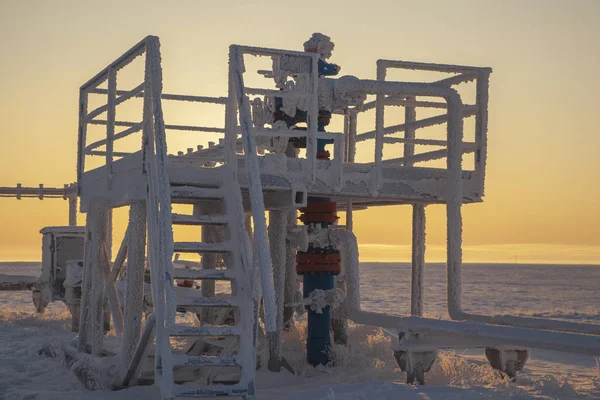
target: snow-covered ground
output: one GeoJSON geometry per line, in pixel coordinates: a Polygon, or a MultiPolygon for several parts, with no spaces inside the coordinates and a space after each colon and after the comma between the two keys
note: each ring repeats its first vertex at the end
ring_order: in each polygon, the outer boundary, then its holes
{"type": "MultiPolygon", "coordinates": [[[[600,399],[600,369],[595,358],[533,349],[531,358],[515,383],[505,381],[489,367],[480,348],[458,353],[442,352],[428,377],[428,385],[416,388],[404,384],[405,376],[398,369],[392,355],[390,334],[378,328],[350,325],[350,347],[334,346],[333,353],[335,368],[311,367],[304,362],[301,340],[305,334],[305,324],[300,322],[285,338],[284,355],[297,372],[295,376],[287,372],[276,374],[260,369],[257,374],[258,399],[309,400],[466,399],[600,399]]],[[[112,392],[106,391],[86,392],[60,359],[49,359],[37,354],[45,343],[53,346],[74,336],[70,331],[70,316],[63,304],[52,303],[43,315],[36,314],[31,301],[31,292],[0,292],[0,399],[63,400],[104,399],[121,400],[143,398],[147,400],[159,399],[155,387],[142,387],[112,392]]],[[[465,265],[464,270],[465,308],[484,313],[515,313],[600,323],[600,266],[465,265]]],[[[362,309],[403,314],[409,309],[409,265],[399,263],[381,264],[363,263],[361,269],[362,309]]],[[[444,265],[427,265],[426,312],[428,316],[444,318],[445,280],[444,265]]],[[[39,266],[30,263],[0,264],[0,275],[38,275],[39,266]]]]}

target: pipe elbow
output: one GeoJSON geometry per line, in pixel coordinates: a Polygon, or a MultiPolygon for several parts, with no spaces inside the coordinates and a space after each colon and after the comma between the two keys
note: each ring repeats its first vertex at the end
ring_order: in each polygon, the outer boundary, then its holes
{"type": "Polygon", "coordinates": [[[360,311],[360,286],[359,263],[359,255],[358,251],[357,238],[352,232],[342,228],[334,228],[329,231],[329,241],[340,250],[342,255],[342,267],[345,277],[344,279],[347,293],[345,304],[346,313],[353,319],[357,316],[360,311]]]}
{"type": "Polygon", "coordinates": [[[357,246],[357,239],[353,232],[347,230],[343,228],[334,228],[329,230],[329,239],[332,243],[336,245],[344,248],[348,248],[348,246],[357,246]]]}
{"type": "Polygon", "coordinates": [[[451,320],[458,320],[460,321],[468,319],[466,314],[462,310],[457,307],[450,304],[448,306],[448,313],[451,320]]]}
{"type": "Polygon", "coordinates": [[[460,95],[457,90],[451,87],[449,87],[445,86],[443,90],[443,98],[445,99],[448,104],[448,106],[462,107],[462,100],[460,95]]]}

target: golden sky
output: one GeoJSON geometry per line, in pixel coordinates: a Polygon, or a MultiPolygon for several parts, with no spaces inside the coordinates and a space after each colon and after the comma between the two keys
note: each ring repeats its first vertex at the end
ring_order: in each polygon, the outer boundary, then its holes
{"type": "MultiPolygon", "coordinates": [[[[492,67],[488,143],[488,164],[485,202],[464,207],[465,262],[512,262],[517,254],[520,262],[571,263],[600,263],[600,131],[600,77],[600,2],[594,0],[562,1],[417,1],[413,0],[333,1],[194,1],[20,1],[0,0],[0,186],[33,185],[59,186],[75,180],[78,87],[148,33],[161,38],[165,92],[222,96],[226,95],[228,46],[233,43],[299,50],[312,32],[326,33],[337,44],[331,61],[342,65],[342,73],[374,79],[376,60],[380,58],[492,67]]],[[[67,203],[61,200],[0,200],[0,260],[40,260],[40,227],[67,223],[67,203]]],[[[410,216],[409,207],[385,207],[355,213],[355,224],[364,260],[409,260],[410,216]]],[[[428,211],[427,261],[444,260],[445,216],[442,206],[429,206],[428,211]]],[[[122,232],[125,212],[116,215],[116,237],[122,232]]]]}

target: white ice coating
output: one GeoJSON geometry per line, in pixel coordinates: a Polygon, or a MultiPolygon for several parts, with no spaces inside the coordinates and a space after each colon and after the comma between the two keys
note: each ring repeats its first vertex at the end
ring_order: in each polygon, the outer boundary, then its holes
{"type": "MultiPolygon", "coordinates": [[[[286,223],[288,231],[286,242],[286,259],[285,278],[284,299],[284,303],[288,303],[293,301],[295,295],[298,290],[298,284],[296,270],[296,257],[297,249],[304,251],[306,251],[308,244],[308,240],[304,241],[299,245],[290,239],[290,232],[297,232],[297,213],[295,209],[287,211],[286,215],[287,219],[286,223]]],[[[290,307],[284,307],[284,324],[285,324],[291,321],[293,314],[293,309],[290,307]]]]}
{"type": "Polygon", "coordinates": [[[67,265],[66,276],[63,284],[65,288],[78,286],[82,283],[83,277],[83,271],[77,262],[68,262],[67,265]]]}
{"type": "Polygon", "coordinates": [[[146,216],[147,212],[145,202],[137,202],[130,206],[128,234],[126,237],[128,244],[127,267],[125,299],[124,322],[124,331],[125,333],[123,343],[121,371],[122,377],[129,366],[140,338],[143,314],[145,255],[146,233],[146,216]]]}
{"type": "Polygon", "coordinates": [[[258,97],[253,99],[251,103],[252,119],[254,126],[260,128],[264,127],[264,125],[273,121],[274,106],[273,106],[271,97],[265,97],[264,103],[262,99],[258,97]]]}
{"type": "Polygon", "coordinates": [[[94,356],[99,356],[102,346],[104,338],[103,330],[104,282],[102,276],[103,262],[109,260],[104,260],[104,249],[107,231],[106,232],[107,217],[108,219],[106,204],[102,199],[98,199],[98,201],[94,203],[89,216],[92,219],[94,228],[91,233],[92,237],[92,294],[91,298],[92,302],[91,328],[91,354],[94,356]]]}
{"type": "MultiPolygon", "coordinates": [[[[282,98],[282,106],[281,110],[286,114],[293,117],[297,114],[297,109],[299,109],[307,112],[310,105],[310,99],[296,96],[287,96],[282,98]]],[[[291,80],[286,81],[282,88],[283,89],[288,92],[295,92],[308,93],[310,89],[309,83],[310,83],[310,74],[297,74],[292,82],[291,80]]]]}
{"type": "Polygon", "coordinates": [[[277,306],[276,333],[269,338],[269,352],[270,356],[269,365],[269,370],[279,371],[282,352],[282,346],[284,315],[284,299],[286,275],[286,247],[287,225],[287,211],[283,210],[274,210],[269,212],[269,228],[268,228],[271,257],[273,264],[273,268],[275,291],[277,306]]]}
{"type": "Polygon", "coordinates": [[[412,254],[412,269],[411,273],[412,277],[411,286],[411,315],[422,316],[424,307],[423,302],[424,281],[425,249],[425,227],[426,225],[425,206],[421,204],[415,204],[413,207],[412,254]]]}
{"type": "Polygon", "coordinates": [[[262,185],[260,177],[260,170],[256,153],[256,145],[254,135],[252,135],[252,124],[249,100],[243,93],[244,84],[242,76],[243,66],[240,53],[236,47],[232,46],[230,54],[230,80],[234,80],[236,91],[236,102],[239,107],[240,116],[239,120],[241,127],[249,186],[249,194],[254,225],[254,248],[256,249],[257,263],[260,267],[260,272],[265,308],[265,330],[270,333],[276,332],[276,316],[277,310],[273,280],[273,272],[268,240],[262,185]]]}
{"type": "MultiPolygon", "coordinates": [[[[295,288],[294,253],[293,242],[301,242],[300,237],[287,236],[284,226],[295,221],[291,213],[279,212],[272,219],[271,257],[267,238],[263,187],[279,179],[298,191],[331,193],[343,187],[351,211],[351,198],[386,196],[385,190],[394,184],[408,186],[409,200],[433,200],[447,203],[448,236],[448,312],[453,319],[547,329],[542,331],[465,322],[443,321],[417,317],[423,310],[422,270],[424,261],[425,215],[423,205],[414,205],[413,236],[412,317],[399,317],[391,315],[363,312],[360,307],[358,245],[353,234],[340,228],[322,232],[310,231],[312,241],[335,244],[341,250],[347,296],[344,302],[347,315],[356,322],[425,334],[453,336],[500,346],[533,346],[556,350],[593,354],[600,354],[598,338],[554,332],[558,330],[599,334],[600,328],[594,325],[507,316],[486,316],[467,314],[461,308],[462,221],[461,210],[463,199],[481,198],[485,168],[485,134],[487,130],[487,89],[489,70],[473,69],[477,75],[477,105],[464,105],[450,82],[468,81],[459,76],[435,84],[385,82],[385,67],[411,63],[378,61],[378,81],[362,80],[352,77],[312,80],[317,56],[279,50],[243,48],[250,54],[274,54],[273,74],[278,88],[316,95],[318,86],[318,102],[293,94],[284,98],[284,111],[293,116],[296,109],[308,109],[315,117],[317,109],[346,110],[349,147],[344,154],[344,136],[335,143],[342,148],[341,156],[330,162],[320,162],[317,170],[315,160],[293,160],[285,157],[288,129],[282,126],[280,137],[264,139],[255,131],[272,120],[273,110],[272,98],[253,101],[251,113],[242,78],[243,64],[239,47],[232,46],[230,65],[230,94],[228,106],[227,162],[237,166],[236,150],[243,141],[245,177],[236,176],[248,188],[254,222],[254,268],[252,272],[253,310],[246,309],[246,314],[257,313],[259,298],[264,294],[266,331],[277,333],[277,342],[272,352],[276,356],[281,354],[282,309],[289,311],[295,288]],[[405,139],[415,140],[415,129],[447,122],[447,138],[435,145],[447,145],[447,159],[447,169],[438,174],[414,167],[415,159],[408,150],[405,159],[383,160],[383,143],[404,143],[389,134],[405,131],[405,139]],[[359,135],[358,140],[375,138],[375,162],[371,164],[354,164],[357,113],[374,107],[362,104],[367,94],[376,94],[376,130],[359,135]],[[463,155],[462,130],[463,116],[477,117],[475,142],[477,171],[463,173],[461,162],[463,155]],[[384,125],[384,106],[393,100],[407,107],[406,124],[390,127],[384,125]],[[414,107],[422,105],[447,109],[447,114],[414,122],[414,107]],[[256,158],[257,146],[278,153],[256,158]],[[422,102],[420,97],[442,97],[447,103],[422,102]],[[238,141],[237,109],[238,105],[243,140],[238,141]],[[273,283],[272,260],[275,271],[276,292],[273,283]],[[479,182],[476,190],[470,190],[468,185],[479,182]],[[370,192],[359,191],[368,185],[370,192]],[[384,168],[389,165],[408,168],[384,168]]],[[[157,326],[157,378],[164,398],[172,383],[168,339],[164,328],[174,317],[171,271],[172,236],[165,142],[161,105],[160,58],[157,38],[148,38],[148,46],[144,111],[145,165],[148,175],[148,233],[157,326]]],[[[87,261],[82,303],[89,305],[98,298],[98,287],[92,284],[100,268],[87,261]]],[[[323,60],[330,56],[333,45],[326,35],[316,34],[305,45],[305,50],[317,53],[323,60]]],[[[80,346],[89,344],[99,314],[83,307],[80,346]]],[[[316,291],[309,296],[311,308],[319,310],[340,300],[335,291],[328,293],[316,291]]],[[[242,242],[246,256],[245,267],[250,264],[250,244],[245,233],[242,242]]],[[[91,258],[92,246],[86,244],[86,260],[106,257],[96,252],[91,258]]],[[[251,352],[244,355],[246,365],[254,364],[254,347],[251,352]]],[[[316,134],[311,127],[305,136],[312,140],[316,134]]],[[[313,143],[309,140],[307,152],[310,158],[313,143]]],[[[99,345],[92,340],[93,351],[98,352],[99,345]]],[[[250,337],[249,328],[244,327],[244,335],[250,337]]],[[[392,200],[401,197],[399,193],[392,193],[392,200]]],[[[131,330],[140,332],[136,322],[131,330]]],[[[452,72],[459,67],[445,66],[452,72]]],[[[347,225],[353,225],[350,214],[347,225]]]]}
{"type": "Polygon", "coordinates": [[[356,89],[356,83],[360,81],[357,77],[349,75],[335,79],[325,78],[319,78],[319,95],[318,100],[320,109],[332,111],[345,109],[351,106],[359,106],[367,99],[367,93],[361,89],[356,89]]]}
{"type": "Polygon", "coordinates": [[[84,267],[82,287],[82,292],[80,312],[80,321],[78,341],[78,346],[77,348],[79,352],[86,352],[89,346],[89,337],[90,325],[89,321],[91,304],[92,278],[91,269],[92,271],[92,245],[90,233],[92,225],[92,218],[86,218],[86,233],[84,243],[84,267]]]}
{"type": "Polygon", "coordinates": [[[310,52],[318,53],[321,59],[326,60],[331,57],[335,44],[331,41],[330,37],[321,33],[316,32],[312,34],[311,38],[305,42],[303,46],[305,51],[310,52]]]}
{"type": "Polygon", "coordinates": [[[173,370],[170,356],[171,350],[166,324],[174,322],[175,304],[172,275],[173,236],[171,224],[171,199],[170,183],[166,174],[166,144],[161,102],[162,84],[162,76],[158,38],[148,37],[146,45],[146,62],[144,98],[144,122],[143,133],[146,153],[145,166],[148,176],[147,206],[149,262],[151,266],[152,280],[153,308],[157,317],[155,358],[156,363],[155,376],[163,398],[169,398],[172,392],[173,382],[173,370]]]}
{"type": "Polygon", "coordinates": [[[307,306],[318,314],[323,314],[323,309],[329,306],[332,310],[338,308],[344,301],[345,295],[343,291],[339,289],[336,288],[327,290],[316,289],[309,293],[308,297],[304,299],[302,305],[307,306]]]}
{"type": "Polygon", "coordinates": [[[361,311],[360,306],[360,286],[359,263],[359,256],[358,245],[356,237],[352,232],[341,228],[333,228],[329,230],[329,238],[332,244],[340,251],[342,263],[342,269],[344,272],[344,279],[346,287],[346,294],[344,306],[347,313],[357,312],[361,311]]]}

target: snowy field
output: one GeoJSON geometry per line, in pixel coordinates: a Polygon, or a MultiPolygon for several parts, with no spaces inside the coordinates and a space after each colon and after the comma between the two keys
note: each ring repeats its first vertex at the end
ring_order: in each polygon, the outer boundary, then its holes
{"type": "MultiPolygon", "coordinates": [[[[305,336],[305,324],[301,322],[287,334],[284,355],[297,372],[296,377],[287,372],[273,374],[262,369],[257,372],[258,400],[373,400],[406,399],[411,400],[468,399],[600,399],[600,370],[597,360],[590,356],[580,356],[533,349],[531,358],[515,383],[507,382],[491,369],[485,360],[482,348],[463,352],[442,352],[428,378],[428,385],[416,388],[402,384],[406,377],[398,369],[392,355],[389,333],[376,328],[350,325],[350,347],[335,346],[333,350],[334,368],[310,367],[303,361],[303,345],[298,341],[305,336]]],[[[59,359],[48,359],[38,355],[38,351],[45,343],[53,346],[72,337],[69,313],[61,303],[52,303],[43,316],[35,313],[29,292],[0,292],[0,399],[30,400],[137,399],[143,396],[145,400],[158,399],[157,390],[151,386],[112,392],[107,391],[85,392],[76,378],[59,359]]],[[[592,266],[471,265],[464,265],[464,305],[467,310],[482,313],[508,313],[600,323],[600,267],[592,266]]],[[[363,263],[361,267],[362,305],[365,310],[404,314],[409,311],[410,269],[409,264],[393,263],[385,264],[363,263]]],[[[445,319],[445,269],[444,265],[428,264],[426,272],[426,315],[445,319]]],[[[0,263],[0,275],[39,275],[39,265],[32,263],[0,263]]]]}

